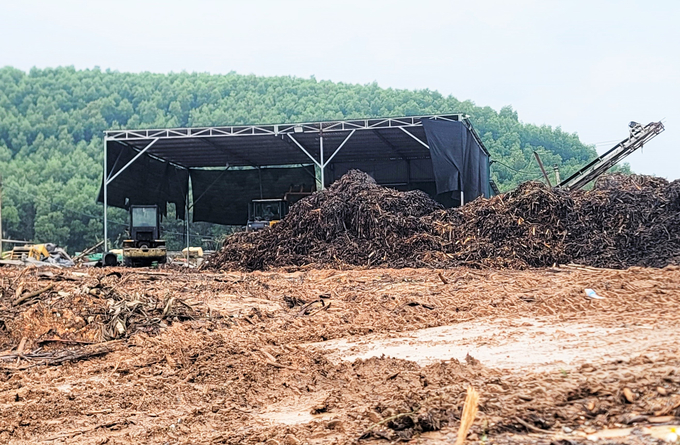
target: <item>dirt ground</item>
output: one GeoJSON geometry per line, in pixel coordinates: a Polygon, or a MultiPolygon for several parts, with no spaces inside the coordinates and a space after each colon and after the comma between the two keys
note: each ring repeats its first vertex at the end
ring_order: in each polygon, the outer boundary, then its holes
{"type": "Polygon", "coordinates": [[[479,411],[468,436],[468,443],[657,443],[666,439],[680,418],[680,267],[670,266],[663,269],[632,268],[625,271],[572,266],[528,271],[456,269],[307,270],[240,273],[214,273],[172,270],[0,268],[0,443],[107,444],[380,444],[400,441],[417,444],[454,443],[468,385],[480,393],[479,411]],[[603,299],[586,299],[585,288],[594,289],[603,299]]]}

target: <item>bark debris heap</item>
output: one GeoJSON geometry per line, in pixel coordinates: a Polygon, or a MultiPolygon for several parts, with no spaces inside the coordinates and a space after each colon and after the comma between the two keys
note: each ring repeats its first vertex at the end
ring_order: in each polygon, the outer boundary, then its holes
{"type": "Polygon", "coordinates": [[[571,192],[550,188],[539,182],[526,182],[511,192],[488,199],[479,198],[460,208],[444,209],[422,191],[403,192],[380,186],[367,174],[353,169],[325,190],[313,194],[294,205],[288,215],[271,229],[252,233],[238,233],[227,238],[222,249],[207,261],[206,267],[212,269],[261,270],[276,267],[313,265],[319,267],[442,267],[465,266],[522,269],[572,263],[611,268],[626,268],[632,266],[662,267],[680,263],[680,179],[672,182],[648,176],[614,174],[601,177],[591,190],[571,192]]]}

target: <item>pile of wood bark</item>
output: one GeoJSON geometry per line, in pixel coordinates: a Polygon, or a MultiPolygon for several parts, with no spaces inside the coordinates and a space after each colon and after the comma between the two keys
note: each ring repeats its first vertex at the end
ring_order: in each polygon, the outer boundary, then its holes
{"type": "Polygon", "coordinates": [[[669,183],[663,179],[636,175],[610,175],[601,177],[591,190],[571,193],[534,182],[525,183],[508,193],[487,199],[480,198],[462,207],[446,210],[424,193],[417,191],[402,192],[377,185],[367,174],[355,170],[348,173],[328,188],[298,202],[280,223],[262,232],[239,233],[227,238],[222,249],[206,261],[205,267],[215,269],[260,270],[275,267],[314,265],[319,267],[366,266],[397,267],[443,267],[460,266],[516,268],[542,267],[571,262],[600,267],[623,268],[636,265],[658,267],[680,262],[680,181],[669,183]]]}

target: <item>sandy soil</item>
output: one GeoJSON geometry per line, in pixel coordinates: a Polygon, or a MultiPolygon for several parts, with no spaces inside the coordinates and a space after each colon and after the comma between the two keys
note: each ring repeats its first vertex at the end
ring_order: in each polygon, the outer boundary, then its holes
{"type": "Polygon", "coordinates": [[[275,443],[454,443],[467,387],[471,385],[481,393],[479,412],[467,440],[471,443],[573,443],[597,440],[604,443],[653,443],[671,434],[680,414],[680,272],[679,268],[613,270],[574,267],[526,271],[401,269],[280,271],[245,273],[212,273],[134,270],[40,270],[0,269],[2,296],[0,311],[0,443],[166,444],[275,443]],[[587,300],[584,288],[594,288],[603,300],[587,300]]]}

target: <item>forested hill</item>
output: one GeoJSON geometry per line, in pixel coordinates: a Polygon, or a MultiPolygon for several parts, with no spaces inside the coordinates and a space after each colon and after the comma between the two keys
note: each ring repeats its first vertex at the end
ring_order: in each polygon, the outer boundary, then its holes
{"type": "MultiPolygon", "coordinates": [[[[564,175],[595,156],[595,149],[581,143],[577,136],[554,128],[520,123],[516,112],[507,106],[498,111],[428,90],[411,91],[380,88],[377,84],[357,85],[288,77],[261,77],[231,73],[227,75],[127,73],[72,68],[34,69],[27,73],[10,67],[0,68],[0,171],[3,177],[2,215],[4,238],[20,239],[58,243],[74,251],[95,243],[102,233],[102,205],[95,202],[102,174],[102,131],[110,129],[292,122],[380,116],[395,116],[460,112],[469,114],[473,123],[496,162],[492,166],[492,176],[503,191],[525,180],[541,176],[532,154],[537,149],[546,165],[559,164],[564,175]]],[[[124,213],[113,211],[113,236],[123,229],[124,213]]]]}

